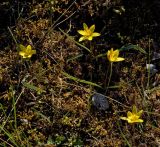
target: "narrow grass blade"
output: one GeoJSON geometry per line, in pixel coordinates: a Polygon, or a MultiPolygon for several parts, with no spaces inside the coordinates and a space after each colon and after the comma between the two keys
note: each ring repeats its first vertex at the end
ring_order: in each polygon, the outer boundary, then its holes
{"type": "Polygon", "coordinates": [[[30,83],[23,82],[23,85],[27,88],[33,90],[37,92],[37,94],[41,94],[42,93],[46,91],[44,90],[39,87],[32,85],[34,84],[28,84],[30,83]]]}
{"type": "Polygon", "coordinates": [[[67,63],[71,61],[75,60],[83,56],[83,54],[79,54],[79,55],[72,57],[68,59],[67,58],[67,63]]]}
{"type": "Polygon", "coordinates": [[[95,57],[96,58],[98,58],[106,56],[107,58],[107,54],[105,52],[104,54],[100,54],[95,57]]]}
{"type": "Polygon", "coordinates": [[[4,117],[6,117],[6,114],[5,109],[1,103],[0,104],[0,108],[1,116],[3,113],[4,117]],[[2,110],[2,111],[1,112],[1,110],[2,110]]]}
{"type": "Polygon", "coordinates": [[[36,91],[38,90],[38,87],[37,87],[32,84],[28,84],[30,83],[23,82],[23,84],[26,88],[36,91]]]}
{"type": "Polygon", "coordinates": [[[8,136],[9,140],[16,146],[14,147],[19,147],[17,143],[16,143],[14,138],[11,133],[10,133],[2,127],[0,125],[0,129],[4,132],[4,134],[8,136]]]}
{"type": "Polygon", "coordinates": [[[128,146],[128,147],[132,147],[123,133],[120,127],[119,121],[118,123],[117,121],[118,128],[122,137],[125,141],[128,146]]]}
{"type": "Polygon", "coordinates": [[[18,44],[15,37],[12,32],[10,28],[8,26],[8,29],[16,45],[18,45],[18,44]]]}
{"type": "Polygon", "coordinates": [[[17,118],[16,107],[16,103],[14,95],[12,99],[12,106],[13,104],[12,108],[13,106],[14,119],[14,126],[16,130],[17,128],[17,118]]]}
{"type": "Polygon", "coordinates": [[[42,118],[46,120],[51,124],[51,123],[50,119],[35,109],[33,108],[32,110],[38,115],[42,117],[42,118]]]}
{"type": "Polygon", "coordinates": [[[132,49],[135,50],[140,51],[142,53],[147,54],[147,52],[143,49],[137,45],[129,44],[123,46],[118,50],[123,51],[132,49]]]}
{"type": "Polygon", "coordinates": [[[95,83],[89,81],[83,80],[80,79],[70,75],[68,73],[64,72],[61,73],[69,79],[73,80],[77,82],[83,83],[89,85],[97,87],[102,88],[101,86],[95,83]]]}
{"type": "Polygon", "coordinates": [[[89,52],[90,54],[91,52],[91,50],[86,47],[73,39],[73,38],[66,33],[61,29],[59,28],[60,31],[66,36],[73,41],[79,46],[83,48],[89,52]]]}

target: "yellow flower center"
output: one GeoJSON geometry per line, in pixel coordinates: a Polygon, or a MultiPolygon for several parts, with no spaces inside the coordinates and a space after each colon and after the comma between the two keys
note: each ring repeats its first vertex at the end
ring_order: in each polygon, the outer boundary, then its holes
{"type": "Polygon", "coordinates": [[[132,121],[134,121],[139,119],[139,116],[135,114],[133,114],[129,117],[128,118],[132,121]]]}
{"type": "Polygon", "coordinates": [[[28,49],[26,49],[26,53],[25,51],[26,55],[28,55],[32,54],[32,50],[28,49]]]}
{"type": "Polygon", "coordinates": [[[116,54],[113,52],[111,52],[109,56],[109,59],[112,61],[116,61],[118,57],[117,54],[116,54]]]}
{"type": "Polygon", "coordinates": [[[87,29],[86,32],[86,36],[91,36],[92,35],[92,31],[89,29],[87,29]]]}

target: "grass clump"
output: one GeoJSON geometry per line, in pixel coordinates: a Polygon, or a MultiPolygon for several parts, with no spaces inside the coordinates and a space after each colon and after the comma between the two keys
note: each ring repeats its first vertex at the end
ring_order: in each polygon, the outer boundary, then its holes
{"type": "MultiPolygon", "coordinates": [[[[0,55],[0,146],[103,146],[159,146],[159,98],[159,70],[150,75],[151,70],[146,65],[154,64],[158,70],[159,64],[159,58],[154,56],[157,51],[155,44],[159,42],[158,34],[159,30],[155,25],[156,19],[154,18],[152,8],[145,12],[149,2],[141,1],[143,2],[133,1],[130,3],[121,0],[112,2],[100,1],[75,1],[65,0],[57,1],[31,1],[19,2],[14,4],[9,2],[0,4],[4,13],[12,17],[10,25],[5,22],[1,24],[2,28],[0,30],[1,35],[0,41],[2,41],[0,55]],[[14,13],[11,16],[11,9],[14,13]],[[119,58],[119,52],[121,52],[121,56],[119,58]],[[82,24],[84,30],[81,30],[82,24]],[[82,35],[79,40],[79,34],[82,35]]],[[[156,25],[160,26],[158,20],[156,25]]]]}

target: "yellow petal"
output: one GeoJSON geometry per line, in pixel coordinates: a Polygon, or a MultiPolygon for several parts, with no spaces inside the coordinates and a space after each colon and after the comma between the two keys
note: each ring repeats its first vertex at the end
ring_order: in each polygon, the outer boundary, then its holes
{"type": "Polygon", "coordinates": [[[137,122],[141,122],[140,123],[145,121],[141,120],[143,119],[138,119],[137,122]]]}
{"type": "Polygon", "coordinates": [[[113,56],[114,54],[113,48],[111,48],[110,52],[110,56],[113,56]]]}
{"type": "Polygon", "coordinates": [[[93,38],[92,36],[89,36],[88,39],[89,40],[91,41],[93,38]]]}
{"type": "Polygon", "coordinates": [[[111,55],[110,54],[110,50],[107,51],[107,56],[111,55]]]}
{"type": "Polygon", "coordinates": [[[127,117],[131,117],[132,115],[132,114],[129,110],[127,113],[127,117]]]}
{"type": "Polygon", "coordinates": [[[141,110],[136,114],[139,116],[141,116],[143,112],[143,110],[141,110]]]}
{"type": "Polygon", "coordinates": [[[129,122],[127,123],[134,123],[136,122],[130,119],[126,120],[129,122]]]}
{"type": "Polygon", "coordinates": [[[32,50],[32,49],[31,45],[28,45],[26,49],[28,50],[32,50]]]}
{"type": "Polygon", "coordinates": [[[133,104],[132,113],[137,114],[137,107],[134,105],[133,104]]]}
{"type": "Polygon", "coordinates": [[[19,54],[19,55],[24,56],[25,54],[25,52],[24,51],[20,51],[19,54]]]}
{"type": "Polygon", "coordinates": [[[24,45],[20,44],[19,47],[21,51],[25,50],[26,48],[24,45]]]}
{"type": "Polygon", "coordinates": [[[31,58],[32,56],[32,54],[31,54],[27,56],[27,58],[31,58]]]}
{"type": "Polygon", "coordinates": [[[83,26],[84,30],[88,30],[88,27],[86,23],[83,23],[83,26]]]}
{"type": "Polygon", "coordinates": [[[111,52],[113,52],[113,48],[111,48],[111,52]]]}
{"type": "Polygon", "coordinates": [[[88,29],[92,32],[94,32],[95,28],[95,25],[93,25],[88,29]]]}
{"type": "Polygon", "coordinates": [[[20,51],[19,54],[20,55],[24,58],[28,58],[26,56],[26,53],[22,51],[20,51]]]}
{"type": "Polygon", "coordinates": [[[116,62],[117,62],[125,60],[124,58],[120,57],[119,56],[116,60],[116,62]]]}
{"type": "Polygon", "coordinates": [[[31,52],[32,54],[36,54],[36,50],[32,50],[31,52]]]}
{"type": "Polygon", "coordinates": [[[87,32],[83,30],[78,30],[78,33],[84,36],[87,35],[87,32]]]}
{"type": "Polygon", "coordinates": [[[110,59],[110,52],[112,51],[108,50],[107,53],[107,57],[109,61],[110,59]]]}
{"type": "Polygon", "coordinates": [[[144,121],[141,119],[132,120],[128,119],[128,123],[142,123],[144,121]]]}
{"type": "Polygon", "coordinates": [[[83,35],[81,38],[80,36],[79,42],[80,42],[86,39],[83,35]]]}
{"type": "Polygon", "coordinates": [[[128,118],[126,117],[120,117],[120,119],[124,120],[128,120],[128,118]]]}
{"type": "Polygon", "coordinates": [[[113,50],[113,56],[117,58],[119,55],[119,50],[115,50],[114,52],[113,50]]]}
{"type": "Polygon", "coordinates": [[[91,35],[94,37],[100,36],[102,34],[95,32],[91,35]]]}

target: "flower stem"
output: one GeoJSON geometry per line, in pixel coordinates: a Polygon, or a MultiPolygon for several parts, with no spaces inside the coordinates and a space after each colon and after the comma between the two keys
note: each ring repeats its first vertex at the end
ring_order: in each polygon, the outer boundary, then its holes
{"type": "Polygon", "coordinates": [[[107,92],[110,82],[112,74],[112,72],[113,62],[110,62],[110,72],[107,85],[106,90],[105,94],[107,92]]]}

